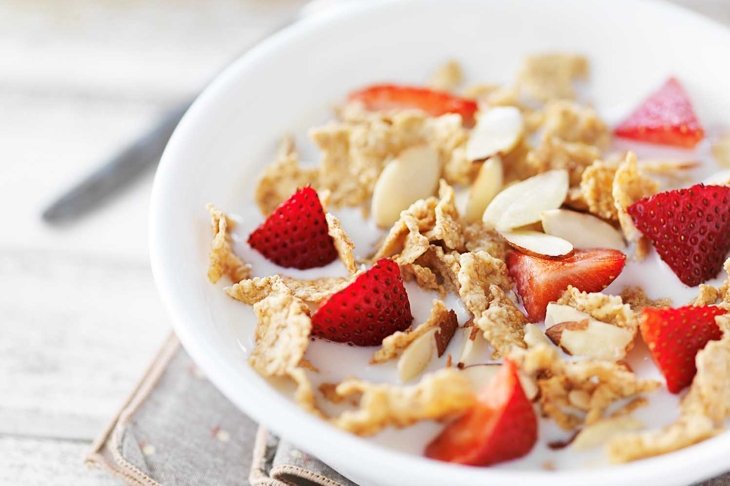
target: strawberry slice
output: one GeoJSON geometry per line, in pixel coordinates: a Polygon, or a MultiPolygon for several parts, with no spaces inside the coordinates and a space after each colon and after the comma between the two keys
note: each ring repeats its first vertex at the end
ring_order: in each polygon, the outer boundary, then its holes
{"type": "Polygon", "coordinates": [[[704,130],[696,116],[691,103],[687,94],[679,82],[674,78],[669,78],[661,88],[646,99],[628,118],[615,128],[614,133],[620,137],[651,143],[675,146],[686,148],[693,148],[704,136],[704,130]]]}
{"type": "Polygon", "coordinates": [[[723,333],[714,318],[726,312],[717,306],[688,306],[679,308],[645,308],[642,313],[642,319],[640,327],[642,337],[648,346],[653,358],[666,380],[668,390],[673,393],[678,393],[685,387],[690,385],[696,372],[695,358],[697,353],[705,347],[710,340],[720,340],[723,333]]]}
{"type": "Polygon", "coordinates": [[[401,276],[399,266],[390,259],[381,259],[372,268],[361,274],[345,288],[334,294],[312,315],[312,334],[336,342],[345,342],[360,346],[369,346],[380,345],[383,339],[397,331],[402,331],[409,327],[413,319],[408,298],[401,276]]]}
{"type": "Polygon", "coordinates": [[[426,448],[425,453],[427,457],[444,461],[468,465],[487,466],[521,457],[529,453],[537,440],[537,417],[521,386],[515,365],[507,359],[497,374],[480,395],[476,404],[464,415],[448,425],[426,448]]]}
{"type": "Polygon", "coordinates": [[[299,269],[306,269],[323,266],[337,259],[337,254],[332,237],[328,233],[328,226],[322,206],[316,191],[308,186],[298,190],[278,207],[248,238],[249,245],[269,260],[283,267],[291,267],[299,269]]]}
{"type": "Polygon", "coordinates": [[[419,109],[433,116],[439,116],[448,113],[457,113],[461,115],[464,125],[473,126],[478,104],[473,100],[453,95],[449,93],[421,87],[407,86],[388,84],[381,84],[367,87],[361,90],[351,93],[349,97],[349,101],[360,101],[368,110],[375,111],[411,108],[419,109]]]}
{"type": "Polygon", "coordinates": [[[590,249],[586,250],[576,250],[572,255],[560,258],[548,258],[529,255],[513,250],[506,259],[510,275],[515,282],[518,293],[521,297],[529,318],[533,322],[544,320],[548,303],[557,300],[570,285],[582,291],[589,292],[597,292],[602,290],[618,277],[625,265],[626,257],[622,252],[611,249],[590,249]]]}
{"type": "Polygon", "coordinates": [[[637,228],[652,241],[660,257],[673,271],[685,285],[694,286],[714,277],[720,272],[723,263],[730,249],[730,186],[706,186],[699,184],[688,188],[663,192],[640,200],[629,207],[628,212],[637,228]]]}

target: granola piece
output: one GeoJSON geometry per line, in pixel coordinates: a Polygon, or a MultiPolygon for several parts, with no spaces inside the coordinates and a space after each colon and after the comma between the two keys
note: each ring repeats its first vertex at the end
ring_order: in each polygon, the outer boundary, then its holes
{"type": "Polygon", "coordinates": [[[627,208],[632,204],[644,197],[654,195],[659,189],[658,184],[653,180],[646,177],[638,167],[636,155],[632,152],[628,152],[623,163],[620,164],[616,172],[613,183],[612,194],[617,212],[619,223],[627,241],[631,242],[635,242],[642,238],[642,234],[635,226],[631,217],[627,212],[627,208]]]}
{"type": "Polygon", "coordinates": [[[698,294],[698,296],[692,301],[691,305],[696,306],[703,306],[715,304],[721,296],[720,290],[710,285],[706,284],[700,284],[698,294]]]}
{"type": "Polygon", "coordinates": [[[567,362],[559,358],[556,348],[540,344],[525,351],[513,349],[510,358],[518,364],[523,372],[536,380],[540,390],[539,401],[543,415],[550,417],[563,429],[570,430],[584,424],[590,425],[604,418],[608,407],[620,400],[638,396],[643,393],[654,390],[660,386],[659,382],[651,380],[641,380],[624,366],[610,361],[590,360],[567,362]]]}
{"type": "Polygon", "coordinates": [[[289,376],[297,385],[294,397],[295,401],[300,407],[309,412],[324,418],[324,415],[317,405],[314,390],[311,381],[305,371],[305,366],[301,366],[291,370],[290,369],[289,376]]]}
{"type": "Polygon", "coordinates": [[[597,160],[584,170],[581,177],[580,187],[583,198],[589,211],[593,214],[604,219],[618,221],[618,213],[613,196],[613,184],[617,169],[613,166],[599,160],[597,160]]]}
{"type": "Polygon", "coordinates": [[[682,412],[689,415],[700,414],[713,420],[717,425],[721,425],[726,418],[730,417],[730,383],[727,378],[730,374],[730,334],[726,330],[723,337],[720,341],[710,341],[703,350],[698,353],[696,359],[697,371],[689,392],[682,403],[682,412]]]}
{"type": "Polygon", "coordinates": [[[623,463],[663,454],[681,449],[697,443],[711,437],[717,433],[712,421],[700,415],[684,416],[674,423],[662,429],[636,433],[623,434],[613,438],[608,443],[606,448],[610,461],[614,463],[623,463]]]}
{"type": "Polygon", "coordinates": [[[445,320],[449,319],[450,312],[441,300],[434,300],[429,318],[424,322],[412,329],[405,331],[398,331],[383,339],[381,348],[376,351],[370,361],[373,364],[386,362],[397,357],[416,339],[433,329],[438,329],[445,320]]]}
{"type": "Polygon", "coordinates": [[[644,307],[672,307],[672,300],[668,298],[650,299],[641,287],[631,286],[623,289],[620,295],[623,302],[628,305],[635,313],[639,313],[644,307]]]}
{"type": "Polygon", "coordinates": [[[434,272],[429,268],[416,263],[410,263],[408,264],[401,265],[402,274],[405,281],[409,281],[413,280],[422,288],[426,290],[432,290],[437,291],[444,296],[447,290],[439,283],[438,278],[434,272]]]}
{"type": "Polygon", "coordinates": [[[607,146],[610,139],[609,129],[593,108],[566,100],[559,100],[548,103],[544,109],[543,132],[542,137],[554,137],[567,142],[578,142],[603,148],[607,146]]]}
{"type": "Polygon", "coordinates": [[[601,157],[600,151],[596,146],[578,142],[568,142],[553,136],[545,136],[541,141],[537,148],[530,151],[526,157],[526,164],[532,167],[536,174],[554,169],[565,169],[569,172],[570,185],[574,186],[580,184],[584,170],[601,157]]]}
{"type": "Polygon", "coordinates": [[[449,418],[467,410],[474,404],[475,399],[469,379],[458,370],[453,368],[446,368],[424,376],[418,384],[411,386],[395,386],[387,384],[375,384],[353,379],[342,382],[336,387],[336,393],[343,398],[361,394],[358,410],[344,412],[333,420],[335,426],[361,436],[370,436],[389,426],[400,428],[406,427],[423,420],[439,420],[449,418]]]}
{"type": "Polygon", "coordinates": [[[638,322],[637,317],[628,304],[624,303],[621,297],[605,294],[599,292],[593,293],[581,292],[576,287],[569,286],[557,302],[558,304],[567,305],[590,315],[595,319],[602,322],[611,324],[637,332],[638,328],[638,322]]]}
{"type": "Polygon", "coordinates": [[[422,234],[433,228],[435,224],[435,208],[439,201],[432,197],[414,202],[410,207],[402,212],[399,219],[391,228],[383,243],[374,256],[374,259],[396,256],[395,260],[401,265],[413,262],[429,248],[428,238],[422,234]]]}
{"type": "Polygon", "coordinates": [[[464,246],[464,237],[462,233],[462,226],[459,220],[459,215],[455,203],[455,193],[452,187],[443,179],[440,181],[439,194],[439,201],[434,209],[435,219],[434,227],[425,234],[430,242],[442,242],[445,248],[451,250],[461,250],[464,246]]]}
{"type": "Polygon", "coordinates": [[[215,208],[212,204],[208,204],[207,208],[210,214],[214,237],[212,241],[209,257],[209,261],[208,278],[211,283],[217,283],[223,275],[228,276],[233,282],[237,282],[250,276],[251,272],[251,268],[249,264],[244,263],[234,252],[232,246],[232,240],[230,232],[235,226],[235,222],[219,209],[215,208]]]}
{"type": "Polygon", "coordinates": [[[430,245],[426,252],[416,260],[416,264],[431,271],[435,275],[438,284],[441,289],[457,292],[459,287],[458,278],[458,274],[460,270],[460,257],[458,253],[454,251],[446,253],[440,246],[430,245]]]}
{"type": "Polygon", "coordinates": [[[505,262],[493,257],[485,251],[463,253],[459,257],[459,269],[457,274],[458,284],[458,292],[465,306],[475,317],[480,315],[488,309],[493,293],[490,286],[495,285],[501,289],[510,290],[512,285],[509,278],[505,262]]]}
{"type": "Polygon", "coordinates": [[[254,304],[253,308],[258,320],[255,332],[255,343],[248,360],[250,365],[264,377],[288,377],[297,384],[295,399],[303,408],[313,413],[320,414],[316,406],[312,385],[302,365],[304,354],[308,346],[312,327],[308,306],[301,300],[295,297],[289,289],[282,285],[276,287],[276,291],[254,304]]]}
{"type": "Polygon", "coordinates": [[[347,279],[338,277],[327,277],[310,280],[300,280],[284,276],[273,275],[265,277],[256,277],[249,279],[245,279],[225,289],[226,293],[233,298],[249,305],[253,305],[276,292],[282,292],[285,288],[291,291],[295,297],[309,304],[319,304],[331,295],[347,286],[351,282],[347,279]]]}
{"type": "Polygon", "coordinates": [[[588,204],[583,194],[582,190],[580,186],[579,186],[569,188],[568,192],[564,205],[577,211],[582,212],[590,212],[589,209],[588,204]]]}
{"type": "Polygon", "coordinates": [[[547,101],[555,99],[573,99],[575,95],[573,84],[574,80],[588,78],[588,60],[583,56],[574,54],[554,53],[536,55],[528,56],[524,61],[518,76],[518,86],[522,92],[539,101],[547,101]]]}
{"type": "Polygon", "coordinates": [[[533,151],[532,147],[524,137],[510,152],[502,156],[502,160],[504,171],[504,179],[505,185],[517,181],[523,180],[538,174],[538,168],[528,159],[533,151]]]}
{"type": "Polygon", "coordinates": [[[463,81],[463,72],[460,64],[454,60],[450,60],[439,67],[433,74],[429,83],[429,87],[437,90],[448,91],[452,91],[460,85],[463,81]]]}
{"type": "Polygon", "coordinates": [[[444,177],[449,184],[470,185],[479,171],[479,164],[475,164],[466,157],[466,147],[469,137],[469,131],[464,128],[460,116],[456,114],[449,114],[429,119],[425,126],[425,140],[438,150],[442,164],[444,177]]]}
{"type": "Polygon", "coordinates": [[[332,238],[337,252],[340,259],[351,274],[357,273],[357,267],[353,252],[355,246],[351,239],[343,229],[338,218],[330,213],[326,213],[326,218],[328,226],[328,233],[332,238]]]}
{"type": "Polygon", "coordinates": [[[264,376],[270,377],[277,376],[288,376],[293,369],[298,368],[308,345],[311,328],[311,321],[308,307],[304,302],[297,298],[285,287],[278,287],[276,291],[254,304],[254,309],[258,322],[255,333],[255,344],[248,361],[251,366],[264,376]]]}
{"type": "Polygon", "coordinates": [[[489,342],[493,349],[492,357],[497,358],[508,355],[514,347],[525,348],[525,326],[527,319],[512,300],[505,294],[504,290],[497,285],[489,285],[488,308],[474,318],[474,325],[482,331],[485,339],[489,342]]]}
{"type": "Polygon", "coordinates": [[[464,228],[463,232],[466,250],[470,252],[485,251],[493,257],[498,259],[504,261],[509,247],[503,237],[493,229],[488,228],[482,221],[479,221],[468,225],[464,228]]]}
{"type": "Polygon", "coordinates": [[[267,166],[264,170],[256,186],[254,198],[263,215],[267,216],[298,189],[308,185],[317,186],[318,178],[318,171],[317,167],[305,168],[300,166],[298,156],[291,138],[287,136],[284,140],[274,163],[267,166]]]}

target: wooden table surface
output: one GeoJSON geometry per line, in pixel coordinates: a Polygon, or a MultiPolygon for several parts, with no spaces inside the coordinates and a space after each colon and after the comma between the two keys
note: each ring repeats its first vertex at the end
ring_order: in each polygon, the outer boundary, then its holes
{"type": "MultiPolygon", "coordinates": [[[[144,129],[168,108],[190,96],[244,47],[291,15],[305,1],[301,0],[4,0],[0,2],[0,220],[4,222],[0,238],[0,484],[117,484],[103,473],[85,471],[81,459],[95,436],[115,412],[171,328],[153,285],[147,254],[147,212],[152,172],[110,203],[78,224],[60,228],[48,227],[38,217],[46,202],[144,129]]],[[[686,4],[730,24],[730,0],[682,0],[686,4]]]]}

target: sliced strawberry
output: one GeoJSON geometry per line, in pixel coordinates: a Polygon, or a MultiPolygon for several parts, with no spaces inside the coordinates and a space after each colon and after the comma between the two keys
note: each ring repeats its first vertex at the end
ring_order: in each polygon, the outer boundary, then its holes
{"type": "Polygon", "coordinates": [[[506,360],[497,374],[479,395],[477,403],[464,415],[448,425],[443,430],[426,448],[425,453],[427,457],[444,461],[468,465],[486,466],[521,457],[529,453],[537,440],[537,419],[532,405],[525,395],[519,380],[516,367],[512,362],[506,360]]]}
{"type": "Polygon", "coordinates": [[[514,250],[508,255],[507,262],[510,275],[515,282],[518,293],[521,297],[529,318],[533,322],[544,320],[548,303],[557,300],[570,285],[582,291],[589,292],[597,292],[602,290],[618,277],[625,265],[626,257],[622,252],[610,249],[590,249],[588,250],[577,250],[570,256],[559,258],[546,258],[528,255],[514,250]]]}
{"type": "Polygon", "coordinates": [[[717,275],[730,249],[730,186],[706,186],[699,184],[686,189],[666,191],[640,200],[629,207],[628,211],[638,229],[652,241],[660,257],[674,272],[683,283],[689,286],[695,286],[717,275]]]}
{"type": "Polygon", "coordinates": [[[473,126],[478,104],[473,100],[453,95],[447,92],[437,91],[422,87],[404,86],[388,84],[370,86],[350,94],[349,100],[363,103],[366,109],[374,111],[410,108],[419,109],[433,116],[438,116],[448,113],[457,113],[461,115],[465,126],[473,126]]]}
{"type": "Polygon", "coordinates": [[[381,259],[372,268],[361,274],[345,288],[331,296],[312,316],[313,335],[333,341],[350,343],[360,346],[369,346],[380,345],[383,339],[397,331],[402,331],[409,327],[413,319],[407,294],[405,290],[398,265],[390,259],[381,259]]]}
{"type": "Polygon", "coordinates": [[[687,148],[693,148],[704,136],[704,130],[696,116],[691,103],[687,94],[679,82],[674,78],[669,78],[661,88],[650,96],[624,121],[615,130],[615,134],[620,137],[651,143],[669,145],[687,148]]]}
{"type": "Polygon", "coordinates": [[[324,266],[338,258],[332,237],[328,233],[328,226],[323,209],[316,191],[308,186],[298,190],[278,207],[248,238],[248,244],[269,260],[281,266],[305,269],[324,266]]]}
{"type": "Polygon", "coordinates": [[[642,313],[641,332],[643,338],[648,346],[653,358],[666,380],[668,390],[673,393],[678,393],[685,387],[690,385],[696,372],[695,358],[697,353],[704,348],[709,341],[722,339],[722,332],[714,318],[725,313],[723,309],[713,306],[687,306],[680,308],[645,308],[642,313]]]}

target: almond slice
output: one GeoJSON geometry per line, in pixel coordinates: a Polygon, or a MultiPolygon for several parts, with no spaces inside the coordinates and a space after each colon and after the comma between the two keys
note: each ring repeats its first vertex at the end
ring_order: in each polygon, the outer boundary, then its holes
{"type": "Polygon", "coordinates": [[[484,389],[494,377],[500,369],[500,364],[496,363],[486,363],[482,364],[476,364],[465,367],[462,370],[469,380],[475,393],[478,393],[484,389]]]}
{"type": "Polygon", "coordinates": [[[464,343],[458,363],[461,366],[468,366],[483,363],[489,360],[491,355],[489,345],[480,329],[474,326],[464,327],[464,343]]]}
{"type": "Polygon", "coordinates": [[[397,364],[398,373],[402,382],[407,382],[415,378],[424,370],[431,360],[436,350],[436,342],[434,337],[438,329],[434,328],[425,333],[412,342],[402,353],[397,364]]]}
{"type": "Polygon", "coordinates": [[[601,420],[593,424],[587,426],[580,431],[571,444],[576,450],[585,450],[605,444],[612,437],[618,434],[642,429],[644,427],[642,423],[633,417],[627,416],[618,417],[601,420]]]}
{"type": "Polygon", "coordinates": [[[546,311],[545,325],[547,329],[557,324],[565,322],[579,322],[587,319],[590,320],[591,316],[572,307],[567,305],[559,304],[553,302],[548,304],[546,311]]]}
{"type": "Polygon", "coordinates": [[[409,207],[413,202],[433,195],[437,186],[441,168],[437,151],[429,146],[423,145],[409,148],[401,152],[398,156],[385,166],[374,186],[371,207],[371,213],[377,225],[383,227],[389,227],[397,221],[401,212],[409,207]]]}
{"type": "Polygon", "coordinates": [[[569,185],[568,173],[564,170],[551,170],[530,178],[508,187],[495,196],[485,211],[483,217],[484,223],[489,227],[505,231],[541,221],[542,211],[559,208],[567,197],[569,185]]]}
{"type": "Polygon", "coordinates": [[[557,345],[569,355],[589,357],[595,359],[615,361],[623,359],[634,338],[634,334],[629,330],[591,319],[587,319],[576,322],[565,322],[554,325],[546,331],[546,335],[557,345]]]}
{"type": "Polygon", "coordinates": [[[540,256],[557,257],[568,255],[574,251],[573,245],[568,241],[558,237],[535,231],[529,230],[519,230],[515,231],[505,231],[500,233],[510,245],[528,254],[540,256]]]}
{"type": "Polygon", "coordinates": [[[501,158],[497,157],[491,157],[482,166],[470,189],[466,207],[465,216],[466,221],[470,223],[478,221],[482,216],[486,208],[502,187],[503,181],[503,167],[501,158]]]}
{"type": "MultiPolygon", "coordinates": [[[[472,386],[473,391],[478,394],[483,390],[494,377],[501,367],[501,363],[486,363],[482,364],[477,364],[465,367],[462,370],[469,380],[472,386]]],[[[537,397],[539,390],[535,381],[530,377],[520,371],[518,375],[522,387],[526,397],[532,401],[537,397]]]]}
{"type": "Polygon", "coordinates": [[[730,169],[725,169],[714,174],[705,179],[703,183],[707,185],[730,185],[730,169]]]}
{"type": "Polygon", "coordinates": [[[504,154],[511,150],[521,138],[524,131],[524,122],[521,112],[516,107],[507,106],[503,107],[493,107],[479,117],[476,125],[472,131],[466,146],[466,157],[473,161],[482,160],[496,154],[504,154]]]}
{"type": "Polygon", "coordinates": [[[527,323],[524,328],[524,340],[528,347],[529,348],[537,347],[542,344],[550,344],[550,340],[546,336],[540,328],[540,327],[532,323],[527,323]]]}
{"type": "Polygon", "coordinates": [[[602,220],[592,215],[564,209],[544,210],[541,215],[542,225],[545,233],[565,239],[571,243],[577,248],[608,248],[620,250],[625,250],[625,244],[621,233],[614,227],[602,220]]]}

